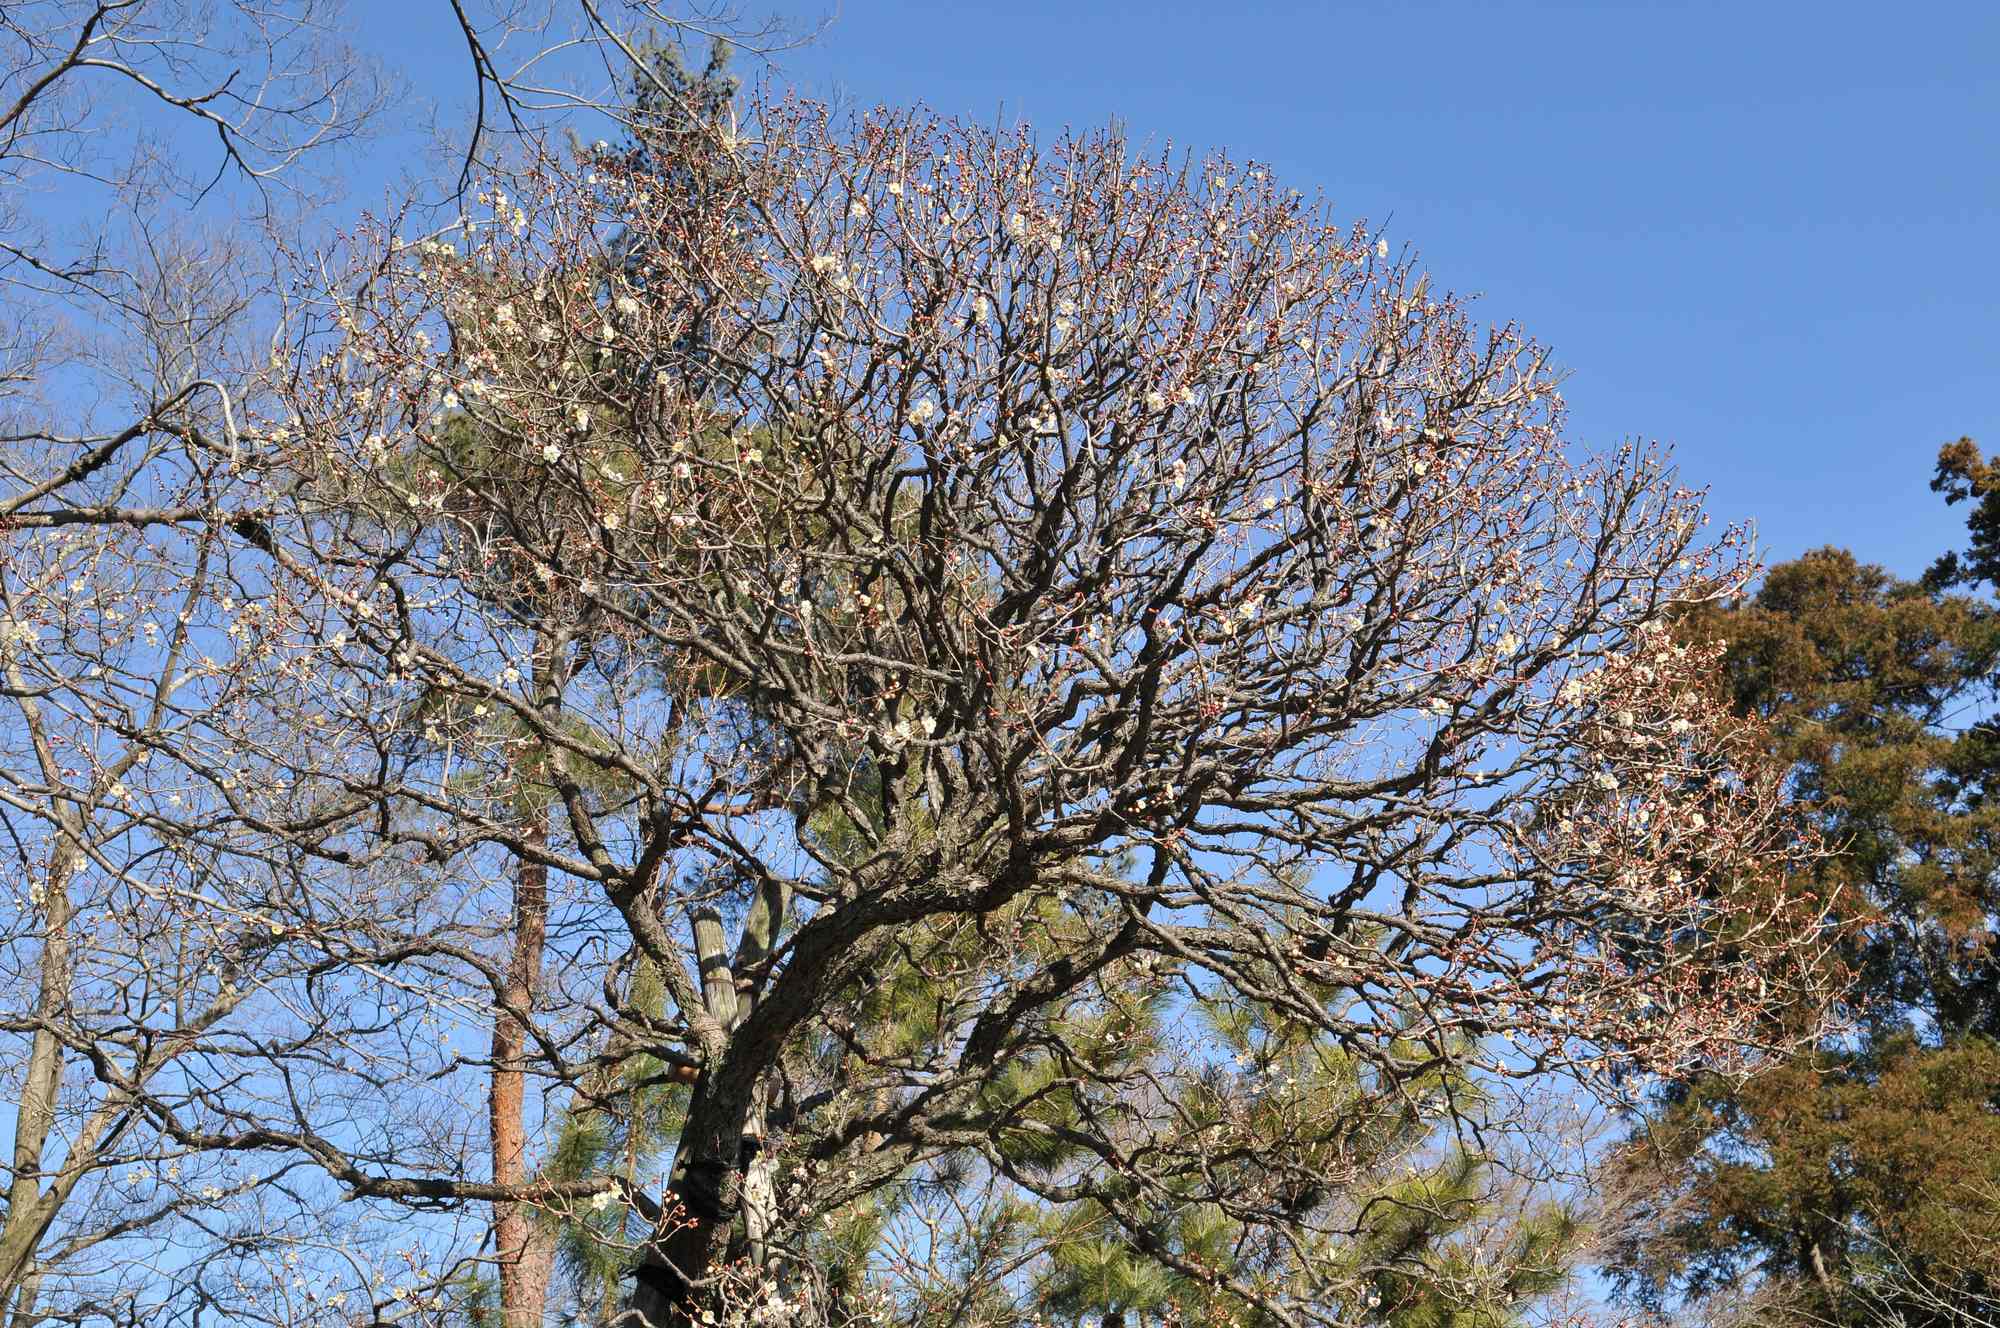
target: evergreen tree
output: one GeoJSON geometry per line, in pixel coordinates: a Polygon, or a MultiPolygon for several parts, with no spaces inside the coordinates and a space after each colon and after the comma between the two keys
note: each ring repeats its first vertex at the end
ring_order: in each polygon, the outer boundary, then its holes
{"type": "MultiPolygon", "coordinates": [[[[701,229],[711,235],[726,229],[747,234],[752,219],[731,200],[739,172],[730,147],[734,140],[739,81],[729,70],[733,46],[718,37],[698,70],[679,41],[653,39],[640,48],[628,84],[625,115],[626,141],[611,155],[621,170],[642,174],[655,182],[656,204],[705,219],[701,229]]],[[[712,393],[720,366],[715,359],[713,311],[727,296],[718,283],[703,276],[700,261],[679,264],[676,279],[665,283],[650,279],[655,264],[681,256],[659,254],[660,237],[676,233],[659,227],[627,228],[612,239],[611,252],[628,286],[643,299],[669,299],[677,304],[662,320],[682,329],[658,362],[634,366],[645,374],[665,368],[696,396],[712,393]]]]}
{"type": "Polygon", "coordinates": [[[2000,957],[1993,942],[2000,905],[2000,728],[1990,712],[2000,652],[2000,611],[1979,591],[1994,587],[2000,502],[1993,468],[1964,440],[1943,450],[1935,486],[1950,502],[1973,501],[1971,550],[1941,559],[1921,581],[1902,581],[1840,549],[1825,548],[1773,569],[1754,598],[1684,620],[1686,634],[1727,640],[1723,683],[1734,707],[1767,720],[1776,752],[1794,766],[1797,795],[1816,812],[1836,853],[1819,864],[1852,930],[1844,942],[1852,1030],[1805,1058],[1743,1084],[1706,1078],[1672,1091],[1631,1149],[1632,1166],[1659,1170],[1664,1185],[1620,1247],[1616,1267],[1629,1294],[1655,1308],[1757,1286],[1812,1322],[1940,1324],[1988,1320],[2000,1305],[2000,957]]]}

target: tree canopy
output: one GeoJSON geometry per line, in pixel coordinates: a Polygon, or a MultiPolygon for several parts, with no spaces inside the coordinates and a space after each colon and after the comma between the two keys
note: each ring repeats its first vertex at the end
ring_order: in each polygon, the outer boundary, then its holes
{"type": "Polygon", "coordinates": [[[1994,952],[1996,807],[1989,794],[2000,750],[1989,706],[2000,648],[2000,614],[1978,588],[1990,586],[1990,473],[1967,441],[1943,449],[1935,486],[1952,501],[1974,499],[1971,553],[1942,558],[1922,580],[1905,582],[1831,547],[1772,569],[1754,597],[1688,615],[1682,630],[1692,638],[1727,640],[1721,682],[1733,706],[1764,721],[1776,753],[1794,766],[1797,797],[1819,817],[1833,852],[1817,866],[1854,928],[1844,943],[1850,1032],[1744,1086],[1708,1079],[1671,1095],[1638,1155],[1671,1177],[1620,1256],[1628,1287],[1648,1303],[1716,1296],[1756,1277],[1818,1321],[1948,1324],[1991,1318],[2000,1263],[2000,1072],[2000,973],[1994,952]]]}
{"type": "MultiPolygon", "coordinates": [[[[14,1153],[0,1241],[0,1304],[18,1321],[327,1323],[1004,1323],[1499,1326],[1560,1284],[1581,1238],[1569,1194],[1534,1184],[1523,1103],[1554,1075],[1618,1101],[1645,1083],[1745,1071],[1819,1036],[1844,878],[1788,797],[1788,729],[1707,685],[1726,648],[1672,629],[1735,595],[1750,574],[1740,531],[1717,532],[1657,451],[1572,448],[1548,354],[1512,327],[1487,328],[1364,225],[1344,224],[1252,162],[1142,155],[1112,132],[1039,139],[897,110],[847,116],[780,94],[746,100],[627,39],[584,4],[581,30],[639,82],[630,142],[587,146],[536,127],[526,82],[498,76],[487,27],[465,26],[483,108],[442,215],[397,207],[325,244],[268,233],[269,284],[237,300],[194,278],[63,290],[144,330],[143,348],[10,375],[59,400],[76,373],[108,403],[86,433],[23,399],[0,491],[0,810],[19,888],[0,915],[14,1153]]],[[[310,24],[317,12],[241,7],[239,21],[310,24]]]]}
{"type": "Polygon", "coordinates": [[[395,527],[324,522],[315,501],[272,508],[273,560],[350,633],[327,678],[397,711],[406,689],[501,713],[542,746],[560,823],[543,844],[439,784],[434,752],[413,753],[340,795],[370,807],[374,855],[408,844],[447,864],[491,848],[557,871],[667,989],[669,1013],[644,1020],[594,988],[591,1018],[692,1075],[662,1219],[639,1259],[640,1307],[677,1315],[723,1267],[760,1170],[777,1200],[740,1231],[785,1285],[781,1246],[923,1167],[979,1165],[1045,1206],[1085,1205],[1143,1261],[1277,1316],[1338,1316],[1333,1190],[1360,1120],[1441,1074],[1685,1066],[1734,1052],[1761,1018],[1817,904],[1774,870],[1802,845],[1755,746],[1689,682],[1705,661],[1665,633],[1666,614],[1730,584],[1689,496],[1643,453],[1580,464],[1564,454],[1541,354],[1502,331],[1484,336],[1362,233],[1335,229],[1253,167],[1133,162],[1115,137],[1031,142],[894,113],[844,127],[813,106],[780,101],[676,150],[706,153],[697,197],[673,157],[598,151],[546,163],[487,196],[494,216],[384,272],[286,386],[273,461],[405,514],[395,527]],[[1108,1003],[1136,987],[1183,1006],[1248,1001],[1333,1039],[1354,1090],[1326,1098],[1277,1149],[1247,1104],[1195,1110],[1216,1068],[1197,1048],[1098,1042],[1108,1003]],[[870,1047],[864,993],[908,964],[924,971],[922,1026],[870,1047]],[[1213,1207],[1241,1257],[1218,1268],[1159,1231],[1161,1214],[1213,1207]],[[693,971],[687,931],[708,910],[758,923],[693,971]],[[495,570],[537,584],[531,600],[453,590],[495,570]],[[1059,1070],[1066,1109],[1036,1124],[1037,1076],[1059,1070]]]}

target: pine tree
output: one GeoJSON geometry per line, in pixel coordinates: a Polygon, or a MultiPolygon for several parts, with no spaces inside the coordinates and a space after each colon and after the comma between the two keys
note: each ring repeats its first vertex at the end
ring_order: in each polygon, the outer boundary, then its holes
{"type": "Polygon", "coordinates": [[[1945,448],[1934,487],[1953,501],[1974,500],[1971,551],[1942,558],[1921,581],[1903,581],[1830,547],[1773,569],[1754,598],[1683,622],[1689,636],[1727,639],[1724,685],[1737,709],[1768,720],[1776,752],[1793,765],[1798,796],[1817,813],[1836,854],[1819,864],[1852,931],[1844,944],[1853,1030],[1795,1063],[1742,1084],[1706,1078],[1672,1091],[1632,1147],[1632,1165],[1661,1175],[1663,1186],[1621,1248],[1616,1265],[1629,1294],[1655,1308],[1757,1288],[1810,1322],[1944,1324],[1990,1319],[2000,1299],[2000,954],[1993,945],[2000,908],[2000,728],[1988,712],[2000,656],[2000,611],[1977,590],[1993,587],[2000,495],[1970,442],[1945,448]]]}

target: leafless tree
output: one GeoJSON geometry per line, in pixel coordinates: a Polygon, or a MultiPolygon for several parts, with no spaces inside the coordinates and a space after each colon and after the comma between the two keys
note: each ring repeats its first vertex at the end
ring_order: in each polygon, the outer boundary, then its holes
{"type": "MultiPolygon", "coordinates": [[[[257,444],[244,429],[272,384],[287,265],[340,218],[341,180],[356,147],[453,97],[446,88],[413,89],[376,57],[349,44],[356,16],[335,0],[33,0],[0,8],[0,612],[6,720],[0,723],[0,825],[15,865],[1,927],[0,1080],[13,1113],[0,1247],[0,1311],[19,1326],[62,1317],[150,1323],[228,1303],[249,1315],[301,1321],[384,1297],[410,1245],[390,1227],[327,1219],[337,1195],[302,1156],[259,1168],[162,1135],[158,1114],[212,1128],[257,1115],[260,1094],[315,1094],[365,1120],[373,1095],[340,1050],[415,1011],[355,1005],[344,975],[382,955],[381,919],[395,910],[356,878],[342,913],[363,927],[339,948],[305,947],[270,910],[287,899],[284,864],[210,816],[241,784],[240,754],[209,746],[204,783],[161,792],[179,828],[164,828],[133,798],[163,750],[193,755],[214,738],[210,707],[228,708],[226,676],[262,593],[254,520],[225,506],[257,444]],[[200,1117],[190,1084],[230,1102],[225,1118],[200,1117]],[[350,1272],[350,1296],[322,1284],[339,1264],[350,1272]]],[[[504,136],[589,110],[623,60],[621,25],[656,18],[722,33],[729,17],[619,4],[613,14],[565,0],[488,7],[438,0],[465,37],[464,118],[442,118],[458,160],[477,164],[512,150],[504,136]]],[[[447,175],[389,209],[429,216],[456,191],[447,175]]],[[[266,704],[260,746],[301,740],[282,707],[266,704]]],[[[437,1114],[440,1139],[461,1132],[455,1110],[406,1102],[437,1114]]],[[[407,882],[383,878],[399,910],[418,903],[407,882]]]]}

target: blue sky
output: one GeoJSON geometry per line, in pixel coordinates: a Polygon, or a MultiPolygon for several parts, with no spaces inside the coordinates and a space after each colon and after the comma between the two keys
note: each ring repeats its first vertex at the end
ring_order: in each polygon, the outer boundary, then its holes
{"type": "MultiPolygon", "coordinates": [[[[782,54],[768,77],[858,105],[921,102],[945,113],[1059,129],[1122,121],[1134,141],[1260,159],[1290,186],[1329,197],[1341,218],[1385,224],[1392,243],[1412,245],[1442,286],[1480,294],[1479,317],[1518,323],[1552,346],[1567,371],[1572,437],[1583,448],[1644,436],[1674,444],[1686,480],[1711,487],[1718,520],[1754,519],[1774,559],[1834,541],[1909,575],[1958,538],[1960,523],[1925,487],[1937,445],[1965,433],[2000,451],[2000,6],[1995,0],[1921,0],[1896,6],[1829,0],[1585,4],[1530,0],[1352,4],[1217,4],[1028,0],[1005,4],[846,0],[814,44],[782,54]]],[[[470,86],[456,24],[438,0],[353,0],[357,42],[403,68],[450,118],[470,86]]],[[[427,168],[394,144],[356,164],[352,197],[379,196],[389,174],[427,168]]],[[[809,28],[825,11],[775,0],[780,15],[809,28]]]]}
{"type": "MultiPolygon", "coordinates": [[[[1384,224],[1393,245],[1411,245],[1441,287],[1479,295],[1475,317],[1516,322],[1551,347],[1566,372],[1573,441],[1594,449],[1636,437],[1672,443],[1686,481],[1711,488],[1717,521],[1754,520],[1770,559],[1835,542],[1910,576],[1961,535],[1962,522],[1926,489],[1938,444],[1963,435],[2000,447],[2000,5],[1990,0],[1924,0],[1896,5],[1778,0],[1563,3],[1556,0],[1419,0],[1403,3],[1140,3],[1134,0],[1022,0],[1002,5],[915,0],[743,1],[818,38],[745,72],[858,107],[913,102],[987,123],[1024,121],[1049,132],[1121,121],[1136,144],[1223,150],[1267,163],[1286,185],[1328,197],[1339,219],[1384,224]]],[[[461,125],[472,85],[457,25],[443,3],[353,0],[357,43],[401,70],[447,125],[461,125]]],[[[352,200],[379,198],[392,175],[439,175],[406,133],[348,163],[352,200]]]]}
{"type": "MultiPolygon", "coordinates": [[[[1717,519],[1754,519],[1773,558],[1834,542],[1911,575],[1963,530],[1926,486],[1938,444],[1966,433],[2000,451],[2000,4],[1989,3],[1515,3],[1239,4],[1030,0],[1002,5],[846,0],[814,45],[781,55],[774,77],[857,104],[923,102],[942,112],[1053,129],[1122,120],[1135,140],[1259,158],[1290,186],[1327,195],[1342,218],[1380,221],[1449,287],[1483,296],[1474,311],[1489,321],[1515,320],[1550,346],[1567,371],[1573,438],[1589,447],[1641,436],[1673,443],[1685,478],[1712,488],[1717,519]]],[[[800,25],[827,11],[790,10],[800,25]]]]}

